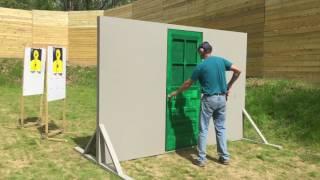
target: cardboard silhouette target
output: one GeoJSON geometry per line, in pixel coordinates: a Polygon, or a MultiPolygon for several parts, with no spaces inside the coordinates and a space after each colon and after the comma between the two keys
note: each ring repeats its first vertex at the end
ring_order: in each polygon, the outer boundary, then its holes
{"type": "Polygon", "coordinates": [[[46,49],[44,48],[26,47],[25,50],[24,61],[23,74],[22,91],[22,95],[20,99],[20,117],[18,120],[18,126],[23,127],[35,126],[40,124],[42,113],[43,99],[45,80],[45,76],[46,54],[46,49]],[[39,116],[37,120],[38,121],[26,122],[24,104],[24,97],[27,96],[32,96],[34,95],[41,95],[40,99],[39,116]]]}
{"type": "Polygon", "coordinates": [[[45,48],[32,48],[28,47],[26,48],[25,49],[24,66],[23,75],[23,96],[39,95],[43,94],[44,90],[44,80],[45,66],[46,52],[45,48]]]}
{"type": "Polygon", "coordinates": [[[61,100],[65,98],[66,96],[66,65],[67,59],[66,52],[66,48],[62,47],[57,47],[49,46],[48,49],[48,58],[47,77],[47,91],[48,95],[47,100],[50,101],[61,100]]]}

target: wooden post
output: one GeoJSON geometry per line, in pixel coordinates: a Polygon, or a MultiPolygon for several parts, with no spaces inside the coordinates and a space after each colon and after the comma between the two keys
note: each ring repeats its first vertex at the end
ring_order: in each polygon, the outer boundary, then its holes
{"type": "Polygon", "coordinates": [[[22,128],[24,124],[24,97],[22,93],[20,100],[20,120],[18,120],[18,127],[20,125],[22,128]]]}
{"type": "Polygon", "coordinates": [[[63,113],[62,117],[63,115],[62,119],[63,123],[62,121],[62,130],[65,131],[66,127],[66,98],[64,98],[63,101],[63,113]]]}
{"type": "Polygon", "coordinates": [[[48,136],[49,129],[48,125],[49,127],[48,112],[48,97],[47,90],[48,86],[47,85],[48,83],[47,78],[48,62],[46,59],[45,67],[44,86],[44,103],[43,101],[44,105],[44,116],[43,120],[44,118],[45,134],[46,139],[48,136]]]}
{"type": "Polygon", "coordinates": [[[22,89],[20,101],[20,122],[18,119],[18,127],[20,124],[20,127],[23,127],[24,123],[24,98],[23,94],[24,78],[24,70],[23,68],[22,83],[22,89]]]}
{"type": "Polygon", "coordinates": [[[45,135],[48,136],[48,133],[49,129],[48,131],[49,127],[48,129],[49,124],[48,115],[48,103],[47,98],[45,98],[45,102],[43,103],[45,103],[44,108],[45,106],[45,135]]]}
{"type": "Polygon", "coordinates": [[[43,106],[42,108],[43,104],[43,95],[41,95],[40,100],[40,106],[39,115],[38,122],[40,126],[44,123],[41,122],[43,121],[42,116],[43,118],[43,106]]]}
{"type": "Polygon", "coordinates": [[[45,116],[45,135],[47,138],[49,131],[49,125],[48,110],[48,106],[47,95],[46,95],[44,103],[45,113],[44,118],[45,116]]]}

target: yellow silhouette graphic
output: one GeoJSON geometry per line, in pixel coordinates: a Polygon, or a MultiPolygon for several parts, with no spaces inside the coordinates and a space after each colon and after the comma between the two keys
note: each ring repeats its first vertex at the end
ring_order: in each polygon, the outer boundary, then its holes
{"type": "Polygon", "coordinates": [[[61,49],[55,49],[55,59],[52,61],[54,61],[53,64],[53,73],[62,75],[63,69],[63,62],[61,58],[61,49]]]}
{"type": "Polygon", "coordinates": [[[33,58],[31,59],[30,68],[32,73],[35,72],[36,72],[40,73],[41,71],[41,60],[39,58],[39,50],[35,49],[37,50],[33,50],[33,54],[32,52],[33,58]]]}

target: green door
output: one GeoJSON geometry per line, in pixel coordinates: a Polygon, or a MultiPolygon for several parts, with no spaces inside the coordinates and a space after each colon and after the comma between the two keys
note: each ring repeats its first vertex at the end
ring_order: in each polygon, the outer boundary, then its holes
{"type": "MultiPolygon", "coordinates": [[[[166,151],[175,150],[180,148],[189,147],[197,144],[200,106],[200,87],[198,83],[196,83],[185,92],[170,100],[167,100],[166,117],[166,151]]],[[[196,65],[200,62],[200,58],[197,52],[197,48],[202,41],[202,33],[198,32],[186,31],[169,29],[167,43],[168,43],[167,68],[167,90],[166,88],[167,95],[178,88],[185,80],[189,79],[196,65]]]]}

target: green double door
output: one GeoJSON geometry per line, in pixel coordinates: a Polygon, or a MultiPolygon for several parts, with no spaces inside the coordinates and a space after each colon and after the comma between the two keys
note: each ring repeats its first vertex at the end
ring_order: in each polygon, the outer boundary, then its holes
{"type": "MultiPolygon", "coordinates": [[[[180,148],[189,147],[197,144],[199,128],[200,94],[200,88],[199,83],[195,83],[188,90],[174,98],[167,100],[166,115],[166,151],[176,150],[180,148]]],[[[202,41],[202,33],[200,32],[185,31],[179,30],[169,29],[167,43],[168,50],[167,61],[167,90],[166,88],[167,95],[178,88],[186,80],[190,78],[194,69],[200,61],[200,58],[197,52],[197,48],[202,41]]]]}

